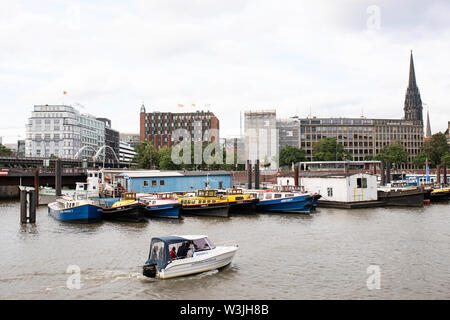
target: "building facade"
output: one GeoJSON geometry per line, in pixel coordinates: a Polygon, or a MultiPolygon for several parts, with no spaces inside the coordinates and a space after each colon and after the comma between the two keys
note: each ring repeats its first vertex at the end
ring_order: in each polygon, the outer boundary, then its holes
{"type": "Polygon", "coordinates": [[[260,160],[261,165],[271,170],[278,170],[278,157],[279,153],[277,124],[276,115],[276,110],[266,110],[264,111],[248,111],[244,113],[244,125],[245,151],[246,159],[251,161],[252,165],[256,163],[256,160],[260,160]]]}
{"type": "Polygon", "coordinates": [[[105,123],[96,119],[93,115],[81,114],[72,106],[62,105],[35,105],[26,127],[25,155],[28,157],[48,157],[73,158],[77,156],[85,158],[94,156],[99,147],[103,146],[105,142],[105,123]]]}
{"type": "Polygon", "coordinates": [[[325,138],[336,138],[338,143],[342,144],[345,150],[349,152],[353,161],[362,161],[369,157],[377,155],[382,148],[392,144],[401,144],[409,154],[408,160],[409,164],[420,151],[423,145],[424,137],[424,128],[422,112],[422,104],[419,91],[416,82],[412,53],[411,52],[410,65],[409,83],[405,98],[404,119],[369,119],[364,117],[358,118],[307,118],[299,119],[300,127],[300,147],[306,151],[306,157],[308,162],[314,160],[313,147],[314,144],[325,138]]]}
{"type": "Polygon", "coordinates": [[[128,144],[133,148],[140,143],[140,134],[134,133],[120,133],[120,141],[128,144]]]}
{"type": "Polygon", "coordinates": [[[136,154],[133,147],[127,143],[120,141],[119,148],[119,160],[122,162],[126,162],[131,163],[133,158],[136,154]]]}
{"type": "Polygon", "coordinates": [[[290,119],[288,120],[284,119],[278,119],[276,125],[278,131],[279,139],[279,149],[281,149],[287,145],[298,148],[300,147],[300,131],[299,124],[298,120],[294,120],[290,119]]]}
{"type": "Polygon", "coordinates": [[[195,137],[201,137],[199,141],[215,142],[220,143],[219,128],[219,120],[211,111],[200,111],[183,113],[161,112],[153,112],[147,113],[143,104],[140,111],[140,141],[151,141],[156,149],[158,150],[165,146],[170,147],[176,142],[172,136],[173,132],[178,129],[185,129],[190,134],[192,143],[195,137]],[[215,130],[216,135],[212,136],[215,130]]]}
{"type": "Polygon", "coordinates": [[[119,158],[120,146],[120,135],[118,131],[113,129],[112,130],[111,120],[106,118],[98,118],[96,119],[105,123],[105,145],[109,147],[105,149],[105,162],[110,163],[117,163],[117,159],[119,158]],[[114,153],[111,151],[114,150],[114,153]]]}

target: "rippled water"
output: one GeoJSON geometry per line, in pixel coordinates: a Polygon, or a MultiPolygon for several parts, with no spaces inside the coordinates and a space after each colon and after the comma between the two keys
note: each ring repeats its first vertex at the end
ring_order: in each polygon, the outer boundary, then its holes
{"type": "Polygon", "coordinates": [[[0,202],[0,299],[437,299],[450,299],[450,204],[435,204],[422,208],[383,208],[350,210],[321,208],[312,216],[285,214],[236,215],[230,218],[186,217],[179,221],[155,219],[145,224],[102,222],[94,224],[74,224],[61,222],[48,215],[46,206],[38,208],[36,225],[20,225],[19,202],[0,202]],[[147,259],[150,237],[172,234],[207,234],[217,245],[236,243],[241,247],[231,265],[223,270],[168,280],[148,279],[141,275],[141,266],[147,259]],[[81,289],[67,289],[66,282],[70,275],[66,270],[70,265],[78,265],[81,271],[81,289]],[[380,289],[369,290],[367,284],[368,277],[367,268],[371,265],[380,266],[380,289]]]}

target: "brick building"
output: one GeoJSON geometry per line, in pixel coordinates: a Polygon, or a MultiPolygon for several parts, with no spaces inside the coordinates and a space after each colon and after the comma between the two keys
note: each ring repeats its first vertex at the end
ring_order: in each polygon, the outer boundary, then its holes
{"type": "Polygon", "coordinates": [[[193,143],[194,141],[194,136],[202,136],[202,141],[206,140],[209,142],[220,141],[220,136],[208,138],[212,129],[216,129],[218,134],[220,126],[219,125],[219,120],[211,111],[201,111],[180,113],[164,112],[153,112],[147,113],[144,105],[142,105],[140,112],[140,141],[152,141],[155,148],[159,150],[161,148],[165,146],[171,147],[174,143],[172,135],[173,131],[177,129],[186,129],[190,134],[193,143]]]}

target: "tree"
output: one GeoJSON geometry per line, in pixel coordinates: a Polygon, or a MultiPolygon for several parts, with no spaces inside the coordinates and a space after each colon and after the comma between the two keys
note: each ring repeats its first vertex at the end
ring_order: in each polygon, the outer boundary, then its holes
{"type": "Polygon", "coordinates": [[[346,160],[351,158],[349,153],[345,150],[342,144],[338,143],[336,138],[326,138],[314,144],[313,145],[313,157],[315,161],[339,161],[346,160]]]}
{"type": "Polygon", "coordinates": [[[172,160],[172,149],[167,146],[162,148],[158,151],[159,163],[159,169],[162,170],[180,170],[183,166],[175,164],[172,160]]]}
{"type": "Polygon", "coordinates": [[[133,159],[133,163],[134,162],[138,164],[138,168],[145,169],[152,169],[154,166],[158,167],[159,163],[159,153],[150,141],[143,141],[135,147],[136,154],[133,159]]]}
{"type": "MultiPolygon", "coordinates": [[[[413,159],[412,164],[416,166],[417,167],[421,168],[425,166],[425,163],[427,159],[427,155],[423,152],[422,152],[418,154],[417,154],[415,158],[413,159]]],[[[434,164],[433,162],[429,160],[429,165],[434,166],[434,164]]]]}
{"type": "Polygon", "coordinates": [[[6,147],[2,144],[0,144],[0,155],[3,156],[10,156],[12,155],[12,151],[10,149],[6,147]]]}
{"type": "Polygon", "coordinates": [[[440,164],[443,156],[450,152],[450,148],[447,143],[447,139],[443,133],[440,132],[435,134],[430,138],[426,140],[423,146],[423,151],[427,156],[429,160],[431,160],[435,164],[440,164]]]}
{"type": "Polygon", "coordinates": [[[280,161],[280,166],[291,166],[293,162],[294,163],[297,163],[305,160],[305,152],[303,149],[294,147],[289,145],[284,146],[280,151],[279,157],[280,161]]]}
{"type": "Polygon", "coordinates": [[[441,162],[444,163],[444,162],[448,165],[450,165],[450,152],[446,153],[441,159],[441,162]]]}
{"type": "Polygon", "coordinates": [[[375,157],[375,159],[380,160],[389,160],[390,164],[396,167],[401,164],[407,163],[409,154],[403,146],[399,144],[390,144],[392,145],[385,146],[375,157]]]}

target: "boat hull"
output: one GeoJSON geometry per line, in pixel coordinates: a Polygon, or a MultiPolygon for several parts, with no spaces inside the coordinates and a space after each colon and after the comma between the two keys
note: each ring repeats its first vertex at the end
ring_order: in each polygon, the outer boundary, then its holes
{"type": "Polygon", "coordinates": [[[146,220],[144,215],[140,208],[143,206],[139,203],[133,203],[133,204],[122,206],[117,207],[103,208],[103,218],[106,220],[110,220],[126,222],[145,222],[146,220]]]}
{"type": "Polygon", "coordinates": [[[166,266],[166,268],[158,272],[157,273],[157,277],[161,279],[166,279],[189,275],[196,274],[208,271],[222,268],[230,264],[235,254],[239,247],[228,247],[230,248],[219,254],[215,255],[206,255],[203,259],[200,255],[200,259],[196,257],[190,258],[186,258],[172,263],[166,266]]]}
{"type": "Polygon", "coordinates": [[[52,206],[52,204],[48,204],[48,213],[57,219],[61,221],[74,222],[94,222],[98,221],[102,219],[103,208],[91,204],[87,204],[75,207],[64,209],[57,209],[52,206]]]}
{"type": "Polygon", "coordinates": [[[450,191],[448,192],[431,192],[429,196],[429,199],[432,201],[448,201],[450,198],[450,191]]]}
{"type": "Polygon", "coordinates": [[[256,207],[258,211],[269,212],[275,212],[298,213],[307,213],[311,212],[311,208],[313,204],[313,198],[309,194],[304,196],[299,196],[288,198],[269,200],[260,200],[256,207]]]}
{"type": "Polygon", "coordinates": [[[166,218],[177,219],[181,216],[179,215],[180,209],[180,205],[178,204],[166,204],[164,205],[150,205],[142,207],[141,211],[142,210],[145,216],[145,217],[150,218],[155,217],[162,218],[166,218]]]}
{"type": "Polygon", "coordinates": [[[232,202],[230,202],[230,206],[229,211],[231,213],[255,213],[256,209],[256,204],[258,203],[258,199],[253,199],[249,200],[240,200],[232,202]]]}
{"type": "Polygon", "coordinates": [[[229,210],[230,206],[228,204],[224,205],[220,204],[219,205],[215,204],[210,204],[206,205],[202,204],[203,205],[192,205],[184,206],[184,204],[181,208],[181,213],[183,214],[194,215],[205,216],[224,217],[228,217],[229,215],[229,210]]]}
{"type": "Polygon", "coordinates": [[[424,206],[424,192],[419,190],[417,191],[394,191],[392,192],[378,191],[378,200],[384,201],[384,205],[391,206],[401,206],[420,207],[424,206]]]}

